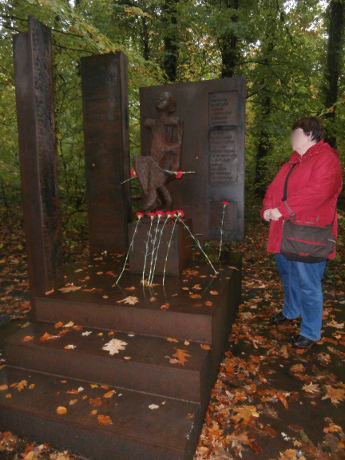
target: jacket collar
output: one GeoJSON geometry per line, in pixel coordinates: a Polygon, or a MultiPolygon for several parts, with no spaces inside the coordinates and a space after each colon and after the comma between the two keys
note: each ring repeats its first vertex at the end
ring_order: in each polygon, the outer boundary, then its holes
{"type": "Polygon", "coordinates": [[[301,156],[298,152],[294,151],[292,155],[290,157],[289,163],[293,164],[298,163],[300,163],[306,161],[307,159],[316,155],[323,151],[328,150],[332,150],[328,143],[325,143],[325,142],[321,140],[315,144],[310,147],[305,153],[305,154],[301,156]]]}

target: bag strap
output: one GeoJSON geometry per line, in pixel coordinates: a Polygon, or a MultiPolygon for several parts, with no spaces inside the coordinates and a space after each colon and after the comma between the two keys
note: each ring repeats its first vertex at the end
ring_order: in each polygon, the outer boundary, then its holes
{"type": "Polygon", "coordinates": [[[284,190],[283,194],[282,201],[286,201],[287,197],[287,185],[289,177],[293,169],[297,164],[298,163],[296,163],[292,165],[286,177],[284,185],[284,190]]]}
{"type": "MultiPolygon", "coordinates": [[[[283,194],[282,201],[286,201],[287,199],[287,186],[289,177],[293,169],[297,164],[298,163],[296,163],[292,165],[286,177],[284,185],[284,189],[283,194]]],[[[333,221],[334,222],[337,210],[337,206],[335,206],[335,208],[334,217],[332,223],[329,225],[333,225],[333,221]]]]}

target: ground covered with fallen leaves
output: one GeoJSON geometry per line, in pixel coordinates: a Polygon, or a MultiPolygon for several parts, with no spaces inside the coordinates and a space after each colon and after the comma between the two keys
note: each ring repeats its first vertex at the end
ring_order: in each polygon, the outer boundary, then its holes
{"type": "MultiPolygon", "coordinates": [[[[243,251],[243,294],[238,313],[211,397],[204,424],[194,459],[280,459],[345,459],[345,249],[341,240],[338,246],[339,255],[334,262],[328,261],[323,281],[324,293],[324,313],[322,339],[309,350],[291,348],[287,339],[299,332],[299,320],[276,326],[271,326],[271,318],[282,309],[284,296],[274,257],[266,253],[268,226],[258,218],[258,208],[252,208],[247,213],[245,241],[232,244],[232,249],[243,251]]],[[[25,242],[21,219],[8,217],[0,223],[0,327],[0,346],[4,336],[15,330],[21,322],[30,320],[25,242]]],[[[20,437],[13,433],[0,433],[0,459],[78,459],[67,452],[56,452],[47,444],[37,445],[34,441],[20,437]]],[[[69,241],[79,241],[79,246],[74,245],[72,250],[65,242],[65,258],[68,262],[85,259],[87,251],[86,232],[81,239],[77,229],[75,235],[69,235],[69,241]]],[[[345,215],[340,214],[341,232],[344,227],[345,215]]]]}

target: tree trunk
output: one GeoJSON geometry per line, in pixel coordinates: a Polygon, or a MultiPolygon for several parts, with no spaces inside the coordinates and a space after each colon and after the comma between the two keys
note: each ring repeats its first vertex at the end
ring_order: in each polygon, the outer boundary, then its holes
{"type": "MultiPolygon", "coordinates": [[[[325,107],[328,108],[332,107],[337,102],[338,94],[338,87],[343,61],[344,17],[345,6],[343,0],[331,0],[328,8],[329,16],[327,54],[325,78],[325,107]]],[[[330,134],[326,135],[325,140],[334,148],[336,148],[336,137],[332,131],[330,134]]],[[[325,116],[331,120],[332,125],[334,124],[336,116],[336,111],[335,108],[325,116]]]]}
{"type": "Polygon", "coordinates": [[[142,22],[143,34],[142,38],[144,50],[144,59],[149,62],[150,56],[149,36],[147,22],[144,16],[141,19],[142,22]]]}
{"type": "MultiPolygon", "coordinates": [[[[221,78],[227,77],[232,78],[238,63],[239,58],[238,45],[238,39],[237,35],[233,32],[229,32],[220,37],[218,41],[222,58],[221,73],[221,78]]],[[[225,4],[226,8],[231,8],[236,11],[232,17],[232,22],[236,23],[238,19],[237,11],[239,7],[239,0],[226,0],[225,4]]]]}
{"type": "Polygon", "coordinates": [[[178,0],[165,0],[163,6],[162,10],[163,14],[163,24],[165,29],[164,42],[164,49],[163,68],[167,76],[168,80],[172,82],[176,81],[177,74],[178,54],[178,44],[177,21],[177,8],[178,0]]]}
{"type": "MultiPolygon", "coordinates": [[[[266,95],[263,99],[260,112],[256,115],[259,117],[262,127],[259,132],[258,138],[259,136],[256,159],[255,177],[254,181],[256,187],[255,192],[258,197],[262,199],[264,197],[266,189],[265,179],[266,173],[266,164],[265,160],[271,151],[272,147],[268,131],[265,126],[269,121],[272,109],[272,96],[267,92],[266,95]]],[[[276,37],[279,24],[284,24],[285,16],[284,11],[280,11],[280,7],[278,2],[276,2],[276,11],[272,14],[270,22],[273,29],[271,33],[266,32],[264,45],[265,49],[264,56],[264,65],[270,66],[270,58],[271,57],[276,45],[276,37]]],[[[262,80],[262,91],[265,91],[265,84],[262,80]]]]}

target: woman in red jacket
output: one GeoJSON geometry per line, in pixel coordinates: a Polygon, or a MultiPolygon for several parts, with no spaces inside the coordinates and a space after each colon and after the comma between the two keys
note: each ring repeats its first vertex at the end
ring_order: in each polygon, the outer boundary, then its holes
{"type": "MultiPolygon", "coordinates": [[[[323,277],[326,260],[315,263],[310,263],[288,260],[280,252],[280,247],[284,220],[290,220],[301,224],[321,227],[331,224],[334,218],[332,232],[336,240],[338,231],[336,208],[337,200],[343,185],[341,169],[337,151],[333,150],[328,144],[322,141],[324,133],[322,125],[316,117],[306,117],[297,121],[292,127],[291,143],[294,151],[288,162],[284,164],[268,188],[264,198],[261,213],[262,218],[270,224],[267,251],[275,254],[278,271],[282,278],[285,297],[282,311],[273,317],[273,323],[278,324],[295,319],[300,315],[302,319],[300,334],[292,338],[291,343],[293,347],[307,348],[321,338],[323,307],[323,297],[321,281],[323,277]],[[282,201],[285,180],[292,164],[296,164],[291,173],[288,181],[287,200],[282,201]]],[[[335,258],[336,249],[327,258],[332,260],[335,258]]]]}

